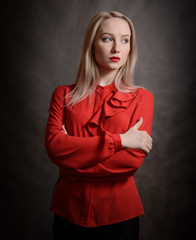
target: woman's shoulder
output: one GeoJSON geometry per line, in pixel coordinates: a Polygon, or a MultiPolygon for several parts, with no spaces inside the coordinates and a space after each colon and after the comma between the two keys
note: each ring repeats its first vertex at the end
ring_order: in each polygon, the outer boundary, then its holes
{"type": "Polygon", "coordinates": [[[118,93],[116,94],[121,96],[122,95],[125,100],[131,98],[136,98],[134,97],[141,99],[144,97],[146,98],[147,97],[153,97],[153,96],[152,92],[142,87],[138,87],[134,88],[129,90],[131,91],[127,92],[121,92],[117,91],[118,93]]]}
{"type": "Polygon", "coordinates": [[[73,90],[76,84],[73,84],[69,85],[61,85],[56,87],[53,92],[54,95],[63,96],[67,95],[67,94],[73,90]]]}
{"type": "Polygon", "coordinates": [[[153,103],[154,101],[154,97],[152,91],[148,90],[144,88],[139,87],[136,91],[138,93],[136,94],[138,101],[139,99],[140,104],[142,101],[144,104],[153,103]]]}
{"type": "Polygon", "coordinates": [[[139,97],[140,96],[142,97],[145,96],[153,97],[153,93],[151,91],[141,87],[138,87],[136,90],[136,91],[139,97]]]}
{"type": "Polygon", "coordinates": [[[152,92],[142,87],[138,87],[134,89],[133,89],[128,93],[127,97],[131,96],[130,97],[130,98],[135,100],[140,103],[142,102],[145,103],[152,102],[154,101],[154,97],[152,92]]]}
{"type": "Polygon", "coordinates": [[[153,98],[153,93],[148,90],[144,88],[140,87],[136,87],[131,89],[127,92],[124,92],[117,90],[113,97],[112,98],[114,101],[115,99],[122,102],[124,101],[125,102],[132,100],[135,100],[140,101],[144,99],[151,98],[153,98]]]}

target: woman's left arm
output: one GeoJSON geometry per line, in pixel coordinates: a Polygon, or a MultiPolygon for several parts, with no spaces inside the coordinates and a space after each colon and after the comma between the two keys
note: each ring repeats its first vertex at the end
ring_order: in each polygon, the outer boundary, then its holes
{"type": "MultiPolygon", "coordinates": [[[[76,174],[79,174],[80,176],[96,178],[98,177],[127,174],[130,175],[134,175],[134,174],[142,164],[146,155],[144,151],[136,149],[130,149],[126,148],[119,151],[115,153],[110,157],[94,166],[88,168],[82,169],[76,169],[76,174]]],[[[139,129],[142,131],[146,131],[150,136],[151,132],[153,119],[154,99],[152,93],[146,91],[143,96],[138,105],[131,119],[130,128],[136,124],[141,117],[143,118],[143,122],[139,129]]]]}

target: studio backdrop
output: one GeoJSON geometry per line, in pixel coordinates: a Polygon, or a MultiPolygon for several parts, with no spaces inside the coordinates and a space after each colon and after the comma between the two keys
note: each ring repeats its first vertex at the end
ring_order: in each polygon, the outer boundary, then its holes
{"type": "Polygon", "coordinates": [[[145,215],[140,218],[140,240],[154,240],[193,239],[193,224],[191,218],[194,214],[193,193],[195,178],[194,170],[195,162],[194,139],[195,107],[194,103],[195,97],[195,57],[193,53],[195,49],[194,34],[195,30],[194,17],[194,8],[190,1],[124,0],[74,0],[70,1],[60,0],[35,0],[21,1],[8,1],[2,6],[1,37],[3,41],[2,49],[4,54],[1,82],[1,120],[2,124],[1,179],[1,234],[6,237],[0,239],[39,240],[43,239],[52,240],[52,227],[53,215],[50,211],[53,187],[58,175],[58,168],[50,162],[44,147],[44,135],[50,101],[52,93],[57,86],[74,83],[80,59],[84,32],[90,19],[98,12],[112,10],[121,12],[132,20],[135,27],[138,50],[138,58],[135,74],[135,84],[145,87],[153,93],[155,101],[154,117],[152,133],[154,148],[134,177],[145,209],[145,215]]]}

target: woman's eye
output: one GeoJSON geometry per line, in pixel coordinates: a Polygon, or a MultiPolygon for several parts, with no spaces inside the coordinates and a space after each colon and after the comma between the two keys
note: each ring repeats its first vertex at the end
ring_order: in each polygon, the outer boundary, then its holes
{"type": "Polygon", "coordinates": [[[103,38],[103,41],[106,42],[112,41],[112,39],[110,38],[103,38]]]}
{"type": "Polygon", "coordinates": [[[128,39],[124,39],[123,38],[122,43],[128,43],[130,41],[128,39]]]}

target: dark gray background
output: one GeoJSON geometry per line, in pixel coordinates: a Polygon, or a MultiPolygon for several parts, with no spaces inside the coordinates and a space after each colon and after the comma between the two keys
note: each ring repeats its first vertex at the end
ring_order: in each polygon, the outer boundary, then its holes
{"type": "Polygon", "coordinates": [[[193,221],[190,217],[194,215],[193,199],[195,156],[194,146],[195,96],[195,41],[194,37],[195,29],[194,7],[191,1],[126,0],[94,0],[78,1],[48,0],[8,1],[2,7],[1,36],[4,61],[1,73],[1,90],[0,94],[2,130],[3,134],[1,156],[1,214],[1,234],[6,235],[5,239],[35,240],[44,239],[51,240],[53,214],[49,211],[53,186],[58,174],[58,168],[49,161],[44,148],[44,134],[51,94],[58,85],[70,84],[74,81],[80,57],[83,35],[89,21],[98,12],[104,10],[114,10],[119,11],[131,18],[135,26],[139,56],[135,76],[135,83],[143,86],[154,93],[155,101],[154,121],[152,134],[154,141],[154,146],[153,150],[135,176],[146,213],[141,219],[140,232],[141,240],[154,240],[193,239],[193,221]]]}

